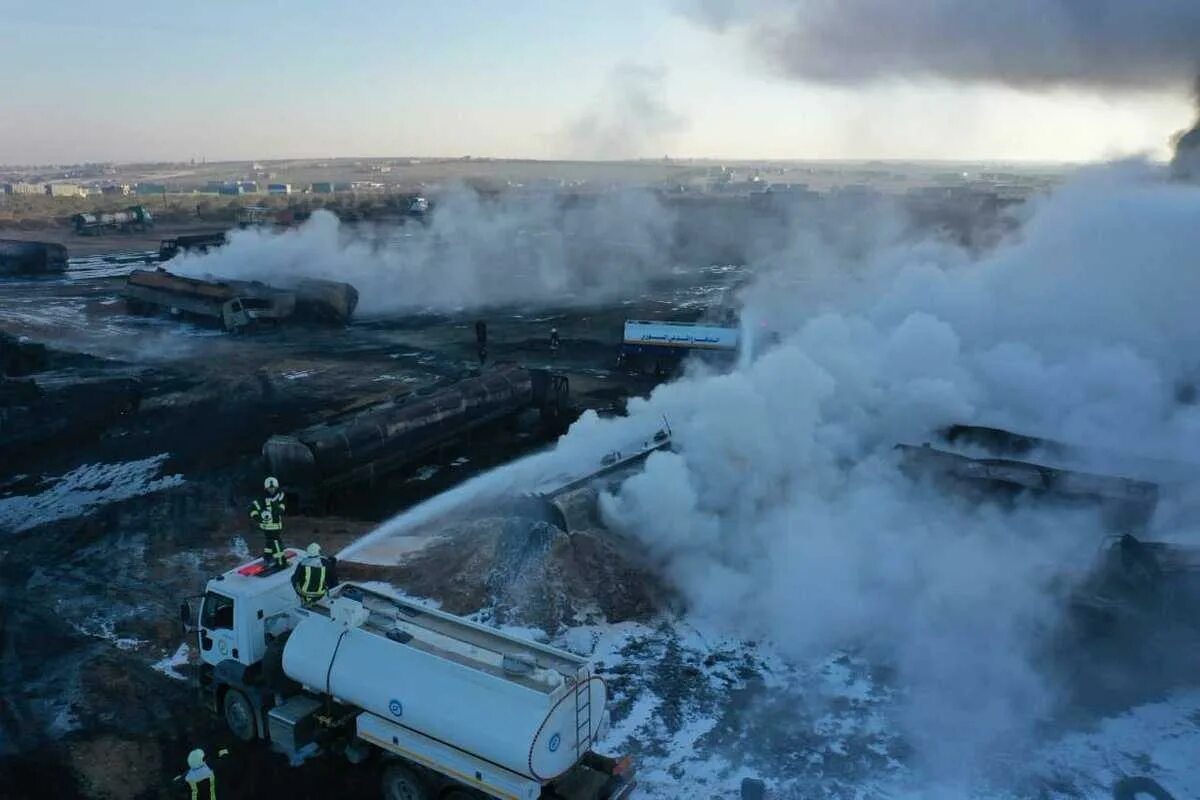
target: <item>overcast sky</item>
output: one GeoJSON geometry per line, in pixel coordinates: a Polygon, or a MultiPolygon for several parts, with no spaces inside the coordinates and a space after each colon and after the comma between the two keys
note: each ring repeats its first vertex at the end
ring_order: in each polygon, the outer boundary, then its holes
{"type": "Polygon", "coordinates": [[[124,4],[78,0],[0,0],[0,36],[5,75],[0,90],[0,163],[358,156],[630,157],[915,158],[1079,161],[1142,153],[1165,158],[1170,134],[1190,124],[1193,104],[1180,86],[1136,90],[1064,89],[1025,91],[985,84],[954,84],[926,78],[861,85],[815,84],[771,69],[737,38],[680,13],[680,0],[424,0],[214,0],[124,4]]]}

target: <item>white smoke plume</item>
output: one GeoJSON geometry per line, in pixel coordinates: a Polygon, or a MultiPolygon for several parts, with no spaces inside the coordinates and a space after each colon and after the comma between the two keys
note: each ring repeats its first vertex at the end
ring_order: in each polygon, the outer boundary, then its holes
{"type": "Polygon", "coordinates": [[[1200,71],[1200,4],[1185,0],[909,0],[693,0],[684,5],[690,16],[720,31],[736,31],[783,73],[797,78],[843,84],[865,81],[935,77],[954,81],[996,83],[1032,90],[1065,84],[1105,89],[1158,89],[1188,86],[1200,71]]]}
{"type": "Polygon", "coordinates": [[[565,132],[566,146],[571,157],[589,159],[624,159],[661,156],[688,124],[686,117],[673,110],[667,102],[665,89],[666,69],[633,63],[624,63],[614,69],[603,92],[590,110],[569,124],[565,132]]]}
{"type": "MultiPolygon", "coordinates": [[[[568,472],[671,421],[675,451],[651,455],[643,470],[600,501],[607,524],[635,538],[687,600],[690,612],[748,639],[767,638],[800,661],[849,648],[895,671],[901,729],[914,750],[913,768],[959,797],[982,781],[1020,778],[1011,768],[1062,702],[1062,688],[1044,662],[1046,639],[1063,618],[1065,597],[1090,568],[1107,533],[1095,511],[1038,502],[1009,505],[958,495],[900,472],[892,445],[922,442],[939,426],[962,421],[998,425],[1107,450],[1195,462],[1200,451],[1200,407],[1180,400],[1179,389],[1200,375],[1200,318],[1192,309],[1200,284],[1192,256],[1200,247],[1200,188],[1162,183],[1148,166],[1127,165],[1090,172],[1036,204],[1017,238],[981,257],[940,242],[912,243],[894,227],[813,230],[799,222],[793,247],[775,256],[745,293],[746,317],[779,339],[726,374],[694,373],[630,404],[630,417],[605,420],[586,414],[554,450],[489,473],[392,520],[362,544],[411,530],[465,505],[527,492],[560,471],[568,472]],[[998,756],[1007,767],[998,779],[992,766],[998,756]]],[[[1169,498],[1148,532],[1154,538],[1200,545],[1200,507],[1169,498]]]]}
{"type": "Polygon", "coordinates": [[[299,228],[281,233],[255,229],[232,232],[228,246],[202,254],[187,254],[170,262],[170,269],[185,275],[259,280],[285,285],[303,276],[351,282],[360,292],[360,313],[367,316],[417,310],[444,310],[533,303],[572,306],[627,295],[653,277],[670,273],[674,215],[650,192],[626,189],[573,198],[559,192],[507,193],[488,199],[463,186],[441,194],[427,224],[411,224],[390,229],[342,226],[331,212],[318,211],[299,228]]]}
{"type": "MultiPolygon", "coordinates": [[[[1193,255],[1200,247],[1200,190],[1152,181],[1150,169],[1133,166],[1088,174],[1040,203],[1016,240],[979,259],[943,244],[880,244],[843,262],[845,246],[815,249],[811,237],[747,294],[748,308],[783,336],[778,344],[730,375],[699,375],[662,387],[630,408],[632,422],[588,422],[578,434],[593,437],[597,426],[645,425],[665,414],[674,428],[677,452],[652,455],[644,470],[601,503],[608,523],[641,541],[699,614],[749,638],[766,637],[801,659],[851,647],[893,667],[906,698],[901,720],[921,766],[973,783],[992,755],[1017,752],[1056,707],[1060,687],[1039,665],[1039,647],[1063,612],[1064,594],[1091,565],[1106,534],[1094,513],[1042,505],[980,503],[910,479],[898,471],[892,444],[924,442],[936,427],[962,421],[989,423],[1113,450],[1196,461],[1200,450],[1200,407],[1178,403],[1177,388],[1197,378],[1200,278],[1193,255]]],[[[1155,522],[1155,536],[1200,544],[1200,521],[1194,510],[1155,522]]]]}

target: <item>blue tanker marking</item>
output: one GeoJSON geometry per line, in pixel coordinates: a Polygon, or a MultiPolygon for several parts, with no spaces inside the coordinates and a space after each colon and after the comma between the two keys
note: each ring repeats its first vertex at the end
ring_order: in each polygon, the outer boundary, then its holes
{"type": "Polygon", "coordinates": [[[554,733],[549,740],[548,747],[550,752],[556,752],[561,743],[561,735],[558,733],[554,733]]]}
{"type": "Polygon", "coordinates": [[[397,699],[392,699],[388,706],[390,713],[397,717],[402,717],[403,709],[401,702],[397,699]]]}

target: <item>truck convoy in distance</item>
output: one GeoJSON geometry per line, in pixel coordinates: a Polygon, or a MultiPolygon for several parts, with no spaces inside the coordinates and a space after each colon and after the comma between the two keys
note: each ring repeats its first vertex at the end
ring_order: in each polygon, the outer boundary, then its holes
{"type": "Polygon", "coordinates": [[[68,249],[62,244],[31,241],[0,239],[0,275],[31,275],[62,272],[66,270],[68,265],[68,249]]]}
{"type": "Polygon", "coordinates": [[[436,798],[498,798],[504,800],[618,800],[629,796],[635,784],[628,760],[604,757],[591,749],[607,730],[606,687],[585,658],[526,640],[356,584],[341,584],[316,603],[302,606],[290,583],[298,552],[288,550],[289,568],[267,573],[257,560],[210,580],[196,614],[185,601],[181,613],[186,626],[195,625],[200,657],[199,687],[211,711],[222,713],[231,732],[241,740],[269,739],[272,748],[295,760],[316,754],[339,755],[357,765],[375,753],[387,760],[381,794],[390,800],[432,800],[436,798]]]}
{"type": "Polygon", "coordinates": [[[569,415],[569,384],[566,376],[545,370],[524,368],[514,363],[500,363],[482,373],[442,386],[431,386],[372,405],[288,435],[273,435],[261,449],[270,471],[303,504],[312,506],[336,490],[353,484],[366,483],[414,463],[431,452],[486,424],[536,409],[544,423],[556,431],[569,415]]]}
{"type": "Polygon", "coordinates": [[[76,233],[82,235],[97,235],[109,231],[145,231],[153,226],[153,218],[148,209],[139,204],[118,212],[84,213],[75,214],[71,219],[76,233]]]}
{"type": "Polygon", "coordinates": [[[624,324],[624,333],[618,363],[636,369],[652,368],[657,375],[671,371],[688,355],[700,353],[726,358],[736,358],[739,344],[739,332],[737,328],[690,322],[627,320],[624,324]]]}
{"type": "Polygon", "coordinates": [[[263,323],[274,323],[294,317],[313,321],[346,323],[357,306],[358,293],[350,284],[312,279],[299,281],[293,290],[278,289],[256,281],[204,280],[177,275],[159,268],[155,270],[133,270],[128,277],[122,295],[131,314],[149,314],[160,311],[219,324],[225,331],[236,332],[263,323]]]}

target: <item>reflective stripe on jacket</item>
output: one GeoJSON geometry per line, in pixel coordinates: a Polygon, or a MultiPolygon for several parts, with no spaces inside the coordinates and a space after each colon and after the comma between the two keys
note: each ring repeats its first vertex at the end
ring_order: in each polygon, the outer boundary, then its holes
{"type": "Polygon", "coordinates": [[[282,492],[266,498],[261,502],[257,500],[253,502],[250,512],[251,518],[257,521],[259,528],[264,531],[281,530],[283,526],[283,515],[286,508],[282,492]]]}
{"type": "Polygon", "coordinates": [[[209,800],[216,800],[215,776],[211,769],[205,764],[200,767],[189,770],[185,777],[185,779],[190,788],[191,796],[191,800],[199,800],[199,790],[201,782],[208,781],[209,787],[209,800]]]}

